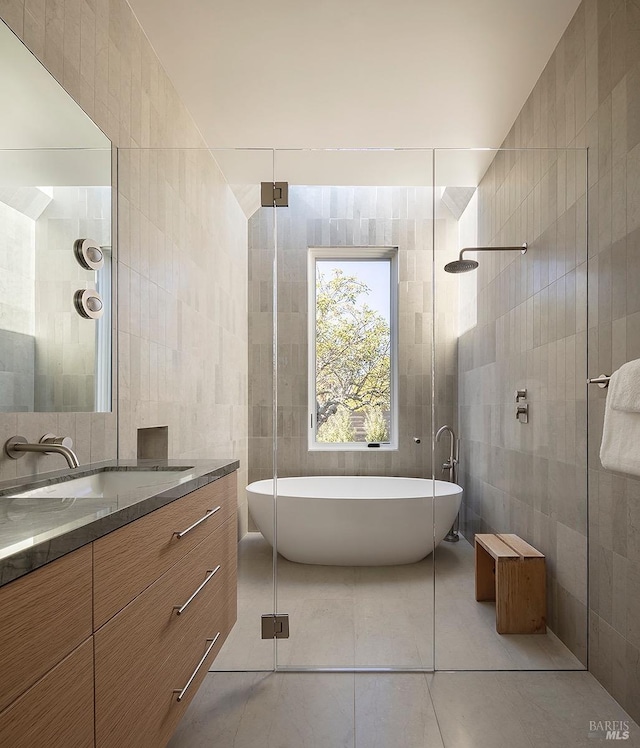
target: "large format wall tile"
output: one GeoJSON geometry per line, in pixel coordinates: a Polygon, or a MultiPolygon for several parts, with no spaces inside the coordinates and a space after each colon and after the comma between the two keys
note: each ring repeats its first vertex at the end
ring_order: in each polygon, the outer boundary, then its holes
{"type": "MultiPolygon", "coordinates": [[[[350,474],[431,476],[431,340],[433,324],[431,276],[434,222],[431,217],[431,193],[423,188],[320,187],[290,186],[289,208],[278,208],[278,362],[278,473],[281,477],[293,475],[350,474]],[[307,352],[307,248],[320,247],[368,246],[398,246],[399,256],[398,362],[399,384],[399,450],[392,452],[309,452],[308,447],[307,352]],[[421,437],[421,444],[415,444],[412,437],[421,437]]],[[[249,326],[250,416],[249,461],[250,481],[272,476],[272,314],[273,249],[270,230],[273,211],[260,209],[249,221],[249,326]]],[[[436,345],[439,375],[436,380],[437,424],[455,423],[455,388],[450,386],[456,370],[456,353],[453,310],[458,300],[454,288],[451,294],[443,293],[437,312],[436,345]]],[[[446,226],[455,223],[452,216],[436,220],[435,230],[440,232],[437,251],[448,252],[446,226]]],[[[436,464],[443,462],[448,452],[445,444],[437,445],[436,464]]]]}
{"type": "Polygon", "coordinates": [[[507,148],[588,148],[588,169],[580,151],[509,153],[496,157],[479,188],[483,240],[501,243],[508,238],[533,241],[532,251],[521,261],[485,263],[479,270],[480,326],[460,340],[461,421],[469,455],[463,468],[467,495],[465,526],[472,531],[508,530],[523,534],[549,558],[550,618],[553,628],[584,662],[586,653],[585,563],[587,520],[587,411],[589,454],[589,668],[637,720],[640,713],[640,617],[630,601],[637,600],[640,563],[636,553],[640,494],[638,478],[610,474],[600,467],[599,454],[606,392],[585,385],[585,377],[611,372],[627,361],[640,357],[640,273],[640,4],[635,0],[583,0],[504,143],[507,148]],[[483,429],[475,385],[487,371],[493,374],[504,371],[509,390],[528,379],[532,412],[530,427],[521,427],[500,411],[501,403],[486,403],[499,419],[505,418],[501,437],[488,437],[483,429]],[[498,336],[496,357],[478,358],[494,330],[498,336]],[[505,474],[487,473],[480,462],[492,454],[505,474]],[[585,180],[588,184],[588,290],[586,285],[585,180]],[[515,296],[499,294],[501,279],[517,290],[515,296]]]}

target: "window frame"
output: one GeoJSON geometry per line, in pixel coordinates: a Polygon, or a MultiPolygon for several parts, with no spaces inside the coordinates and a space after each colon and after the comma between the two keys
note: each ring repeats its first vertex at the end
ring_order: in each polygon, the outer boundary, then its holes
{"type": "Polygon", "coordinates": [[[344,246],[342,247],[308,247],[307,293],[308,299],[308,369],[307,373],[308,395],[308,451],[324,451],[333,452],[352,451],[363,452],[398,451],[398,319],[399,315],[398,300],[398,246],[344,246]],[[371,446],[366,442],[319,442],[315,439],[317,434],[316,413],[316,268],[317,260],[333,260],[339,261],[390,260],[390,423],[391,437],[390,442],[381,443],[377,446],[371,446]]]}

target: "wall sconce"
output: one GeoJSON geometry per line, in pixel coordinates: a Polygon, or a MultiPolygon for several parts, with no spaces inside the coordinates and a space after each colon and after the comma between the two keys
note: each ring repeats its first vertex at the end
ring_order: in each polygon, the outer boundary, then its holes
{"type": "Polygon", "coordinates": [[[104,264],[104,257],[103,252],[97,241],[85,238],[75,240],[73,249],[76,259],[82,268],[89,270],[98,270],[102,268],[104,264]]]}
{"type": "Polygon", "coordinates": [[[89,319],[98,319],[104,314],[104,303],[99,293],[92,289],[78,289],[74,295],[74,305],[79,315],[84,318],[89,319]]]}

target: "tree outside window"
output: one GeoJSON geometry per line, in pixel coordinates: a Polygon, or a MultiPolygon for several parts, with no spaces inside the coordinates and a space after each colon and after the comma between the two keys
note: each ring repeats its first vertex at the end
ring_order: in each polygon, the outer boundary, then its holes
{"type": "Polygon", "coordinates": [[[318,259],[315,263],[315,396],[316,442],[322,444],[389,443],[391,437],[392,377],[391,280],[391,258],[362,259],[318,259]]]}

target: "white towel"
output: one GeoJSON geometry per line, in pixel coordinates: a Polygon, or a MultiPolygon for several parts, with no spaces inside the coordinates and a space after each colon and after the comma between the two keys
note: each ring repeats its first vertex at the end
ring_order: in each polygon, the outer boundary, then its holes
{"type": "Polygon", "coordinates": [[[635,360],[624,365],[611,375],[606,401],[600,456],[601,463],[606,469],[640,476],[640,360],[635,360]]]}
{"type": "Polygon", "coordinates": [[[626,363],[619,368],[614,374],[611,379],[607,399],[610,403],[612,408],[616,410],[634,413],[640,412],[640,359],[626,363]]]}

